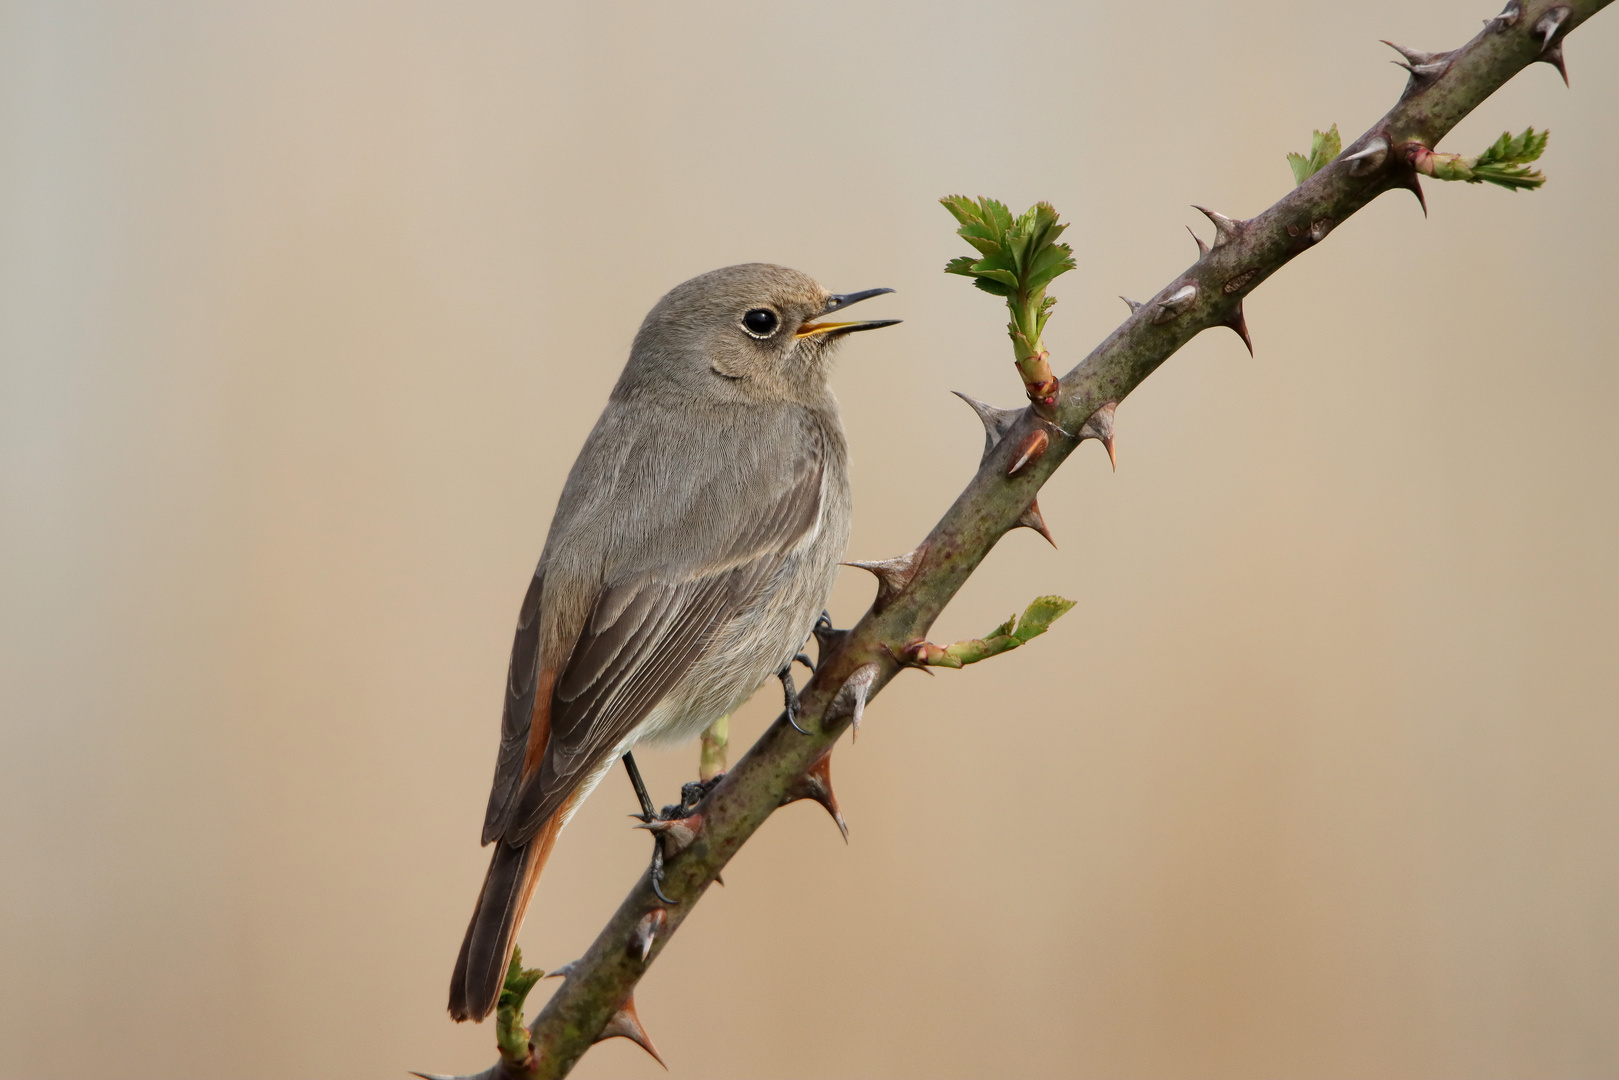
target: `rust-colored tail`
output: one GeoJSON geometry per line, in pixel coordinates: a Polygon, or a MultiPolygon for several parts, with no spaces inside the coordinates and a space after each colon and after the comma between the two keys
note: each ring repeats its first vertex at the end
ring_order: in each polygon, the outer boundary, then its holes
{"type": "Polygon", "coordinates": [[[525,845],[513,846],[502,840],[495,841],[493,856],[453,972],[448,1007],[451,1016],[456,1022],[485,1019],[496,1007],[516,936],[540,873],[550,855],[566,810],[555,813],[525,845]]]}

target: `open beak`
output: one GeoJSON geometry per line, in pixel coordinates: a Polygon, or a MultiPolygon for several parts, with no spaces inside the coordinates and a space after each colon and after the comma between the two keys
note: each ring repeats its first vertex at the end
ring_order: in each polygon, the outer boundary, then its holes
{"type": "MultiPolygon", "coordinates": [[[[896,324],[902,320],[888,319],[850,322],[810,322],[802,324],[794,335],[798,338],[832,335],[836,336],[848,333],[879,328],[896,324]]],[[[891,288],[876,288],[848,294],[835,294],[829,297],[826,306],[820,314],[827,315],[871,297],[894,292],[891,288]]]]}

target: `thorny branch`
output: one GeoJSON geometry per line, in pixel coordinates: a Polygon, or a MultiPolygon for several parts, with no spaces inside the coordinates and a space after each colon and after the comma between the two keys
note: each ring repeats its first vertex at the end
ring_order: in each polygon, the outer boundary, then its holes
{"type": "MultiPolygon", "coordinates": [[[[892,677],[927,657],[926,633],[945,606],[1005,532],[1022,525],[1045,531],[1035,500],[1041,486],[1085,437],[1098,438],[1111,448],[1113,408],[1184,343],[1211,326],[1230,326],[1252,349],[1243,315],[1242,299],[1282,266],[1319,243],[1349,216],[1390,189],[1404,188],[1423,198],[1417,169],[1431,160],[1437,142],[1500,86],[1533,62],[1547,62],[1566,75],[1562,44],[1567,34],[1612,0],[1513,0],[1478,36],[1453,52],[1429,54],[1400,48],[1411,76],[1396,106],[1341,154],[1259,216],[1239,221],[1204,209],[1217,230],[1213,245],[1147,303],[1131,302],[1131,316],[1066,376],[1049,418],[974,404],[986,426],[986,452],[978,472],[925,540],[912,553],[870,567],[880,580],[876,601],[859,623],[838,640],[823,640],[823,662],[801,695],[800,733],[779,718],[689,817],[664,832],[666,878],[662,887],[674,904],[661,904],[644,875],[585,954],[561,970],[564,981],[521,1039],[502,1038],[502,1059],[478,1076],[484,1080],[546,1080],[566,1075],[594,1041],[622,1035],[652,1049],[633,1007],[633,988],[728,861],[778,807],[803,798],[816,799],[843,825],[830,784],[830,752],[839,737],[892,677]]],[[[511,1011],[508,1036],[521,1032],[521,1000],[511,1011]]]]}

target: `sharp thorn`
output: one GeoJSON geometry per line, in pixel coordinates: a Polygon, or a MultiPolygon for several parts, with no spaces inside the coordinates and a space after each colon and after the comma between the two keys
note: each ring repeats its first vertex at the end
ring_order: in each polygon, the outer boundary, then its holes
{"type": "Polygon", "coordinates": [[[1254,353],[1252,342],[1246,325],[1243,305],[1239,302],[1225,320],[1224,324],[1236,332],[1242,339],[1252,357],[1254,353]]]}
{"type": "Polygon", "coordinates": [[[573,973],[580,961],[581,960],[575,959],[548,973],[543,977],[547,979],[559,977],[565,979],[573,973]]]}
{"type": "Polygon", "coordinates": [[[632,994],[613,1015],[593,1040],[593,1044],[617,1037],[627,1038],[638,1045],[667,1070],[667,1066],[657,1051],[639,1019],[632,994]]]}
{"type": "Polygon", "coordinates": [[[1370,141],[1366,148],[1354,154],[1345,156],[1343,160],[1350,162],[1367,159],[1386,152],[1389,146],[1388,141],[1380,136],[1370,141]]]}
{"type": "Polygon", "coordinates": [[[1500,15],[1492,19],[1485,20],[1485,25],[1498,32],[1514,26],[1521,16],[1522,12],[1520,0],[1509,0],[1500,15]]]}
{"type": "Polygon", "coordinates": [[[658,819],[634,826],[635,829],[644,829],[652,832],[660,845],[666,859],[672,858],[684,851],[695,839],[703,826],[703,816],[697,812],[684,818],[658,819]]]}
{"type": "Polygon", "coordinates": [[[830,750],[819,759],[788,789],[782,805],[805,799],[816,801],[825,808],[838,827],[846,843],[848,842],[848,830],[832,788],[830,776],[830,750]]]}
{"type": "Polygon", "coordinates": [[[421,1080],[462,1080],[462,1078],[445,1074],[428,1074],[415,1071],[410,1071],[410,1075],[421,1078],[421,1080]]]}
{"type": "Polygon", "coordinates": [[[1114,425],[1117,402],[1107,402],[1096,410],[1080,428],[1079,440],[1095,439],[1103,443],[1116,472],[1116,458],[1114,440],[1114,425]]]}
{"type": "Polygon", "coordinates": [[[1167,297],[1157,302],[1158,311],[1153,318],[1155,325],[1168,322],[1190,306],[1197,296],[1197,288],[1195,284],[1188,283],[1167,297]]]}
{"type": "Polygon", "coordinates": [[[878,592],[873,606],[875,611],[881,611],[906,588],[914,577],[925,555],[925,544],[904,555],[882,561],[852,561],[842,564],[866,570],[878,578],[878,592]]]}
{"type": "Polygon", "coordinates": [[[1412,191],[1418,200],[1425,218],[1429,215],[1422,186],[1418,174],[1413,170],[1406,170],[1396,185],[1412,191]]]}
{"type": "Polygon", "coordinates": [[[634,929],[627,947],[627,953],[645,964],[658,935],[667,926],[667,912],[662,908],[656,908],[644,915],[634,929]]]}
{"type": "Polygon", "coordinates": [[[828,710],[830,715],[841,715],[845,710],[851,715],[853,736],[857,736],[870,690],[879,672],[879,665],[874,662],[868,662],[855,670],[843,683],[828,710]]]}
{"type": "Polygon", "coordinates": [[[1007,474],[1008,478],[1016,477],[1023,469],[1041,460],[1049,445],[1050,437],[1045,430],[1037,428],[1026,436],[1019,448],[1018,456],[1010,467],[1007,474]]]}
{"type": "Polygon", "coordinates": [[[1011,429],[1024,410],[1000,409],[987,404],[958,391],[951,391],[969,405],[979,417],[985,429],[985,448],[983,457],[987,458],[989,454],[1011,429]]]}
{"type": "Polygon", "coordinates": [[[1244,223],[1240,222],[1201,206],[1193,204],[1193,208],[1198,210],[1211,220],[1217,231],[1214,247],[1218,248],[1241,233],[1244,223]]]}
{"type": "Polygon", "coordinates": [[[1044,520],[1036,498],[1017,520],[1014,527],[1024,527],[1032,529],[1048,541],[1054,549],[1058,547],[1044,520]]]}
{"type": "Polygon", "coordinates": [[[716,884],[723,887],[725,883],[721,874],[716,873],[713,879],[716,884]]]}
{"type": "Polygon", "coordinates": [[[1207,255],[1210,250],[1209,246],[1187,225],[1188,231],[1196,243],[1200,253],[1200,257],[1207,255]]]}
{"type": "Polygon", "coordinates": [[[1119,298],[1125,302],[1131,310],[1132,314],[1139,310],[1144,305],[1140,302],[1121,295],[1119,298]]]}
{"type": "Polygon", "coordinates": [[[1549,10],[1537,21],[1534,27],[1534,33],[1542,38],[1542,51],[1548,49],[1557,32],[1570,13],[1570,7],[1560,5],[1549,10]]]}
{"type": "Polygon", "coordinates": [[[1561,41],[1542,51],[1542,53],[1537,59],[1541,62],[1549,64],[1555,67],[1561,75],[1566,87],[1570,86],[1561,41]]]}

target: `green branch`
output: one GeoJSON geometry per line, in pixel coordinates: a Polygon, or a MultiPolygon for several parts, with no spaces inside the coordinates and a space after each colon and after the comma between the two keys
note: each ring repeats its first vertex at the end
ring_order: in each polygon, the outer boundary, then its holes
{"type": "Polygon", "coordinates": [[[582,957],[563,968],[562,984],[529,1028],[533,1060],[518,1073],[500,1061],[483,1075],[538,1080],[565,1076],[595,1040],[622,1034],[650,1047],[635,1015],[632,990],[741,845],[783,804],[812,797],[837,813],[830,787],[829,752],[872,696],[905,667],[905,650],[923,640],[936,618],[1005,532],[1027,524],[1038,491],[1084,437],[1110,437],[1113,407],[1191,338],[1214,325],[1244,330],[1242,299],[1290,260],[1321,243],[1343,221],[1384,192],[1399,188],[1421,192],[1414,160],[1515,74],[1539,60],[1563,68],[1563,38],[1611,0],[1514,0],[1471,41],[1450,53],[1422,54],[1404,50],[1412,76],[1397,105],[1349,147],[1258,216],[1242,222],[1207,211],[1217,230],[1216,243],[1145,304],[1132,304],[1132,315],[1065,377],[1049,417],[979,408],[990,437],[982,466],[916,551],[884,564],[877,603],[829,652],[800,696],[802,733],[778,718],[680,827],[667,830],[664,892],[674,903],[660,903],[645,873],[582,957]]]}

